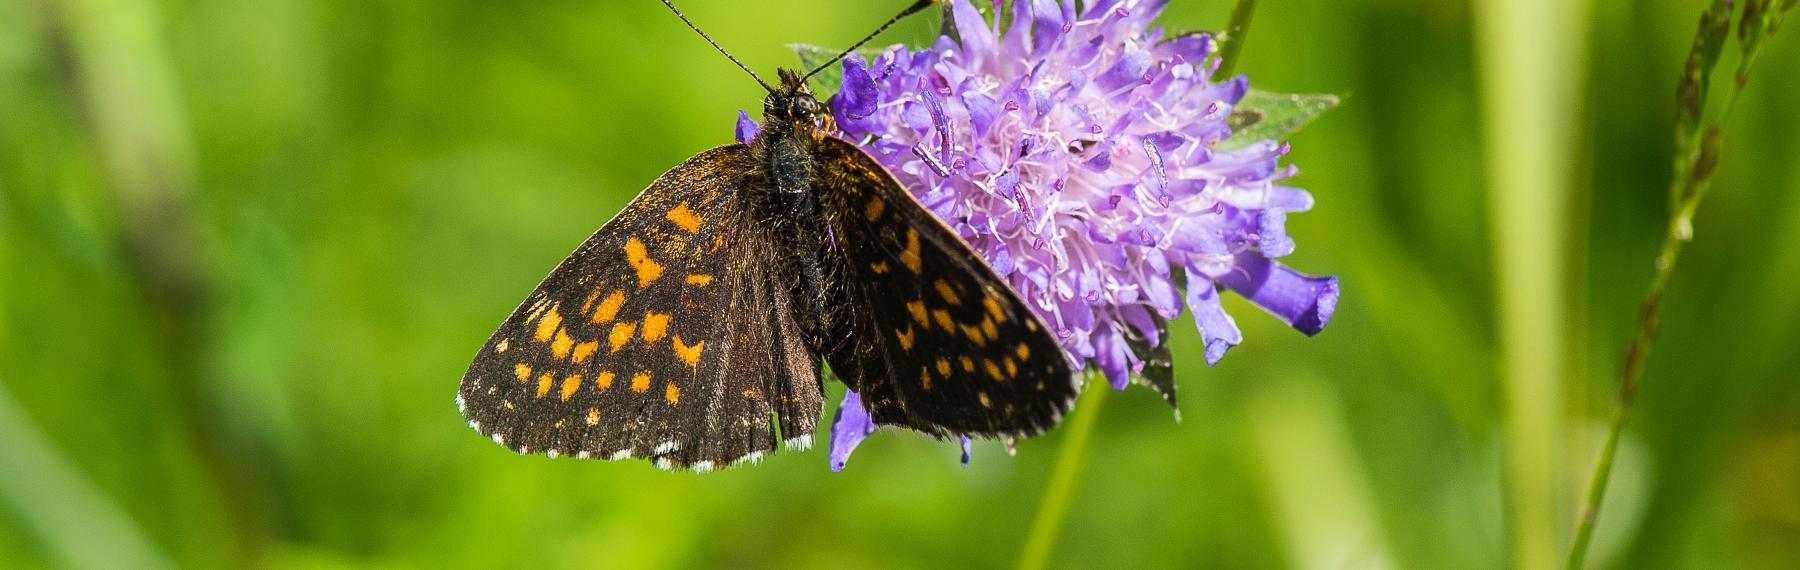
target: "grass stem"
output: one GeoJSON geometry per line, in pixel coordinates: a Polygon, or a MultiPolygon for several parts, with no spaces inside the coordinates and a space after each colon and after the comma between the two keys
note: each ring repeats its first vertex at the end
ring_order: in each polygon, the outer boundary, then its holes
{"type": "Polygon", "coordinates": [[[1730,82],[1730,93],[1711,126],[1705,126],[1706,110],[1714,68],[1730,34],[1734,3],[1729,0],[1715,0],[1704,13],[1678,89],[1676,131],[1677,153],[1671,178],[1671,206],[1664,239],[1654,263],[1655,271],[1639,310],[1638,326],[1621,366],[1617,408],[1591,478],[1565,566],[1571,570],[1582,569],[1607,490],[1619,440],[1643,378],[1648,356],[1658,337],[1665,290],[1676,269],[1685,244],[1693,239],[1693,218],[1709,190],[1719,159],[1724,131],[1747,84],[1748,73],[1759,56],[1765,40],[1778,30],[1785,15],[1800,2],[1784,0],[1777,6],[1769,0],[1748,0],[1738,23],[1742,57],[1730,82]]]}
{"type": "Polygon", "coordinates": [[[1563,431],[1562,401],[1568,293],[1567,235],[1574,150],[1577,96],[1585,59],[1587,2],[1560,2],[1553,0],[1489,0],[1476,2],[1476,28],[1490,225],[1495,259],[1495,301],[1500,383],[1504,397],[1504,460],[1503,485],[1510,564],[1522,568],[1550,568],[1557,564],[1557,447],[1563,431]]]}

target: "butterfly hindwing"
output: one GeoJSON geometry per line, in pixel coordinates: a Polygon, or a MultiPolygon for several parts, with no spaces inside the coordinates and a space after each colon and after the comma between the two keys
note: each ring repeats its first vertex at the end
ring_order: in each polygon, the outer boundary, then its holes
{"type": "Polygon", "coordinates": [[[825,355],[834,372],[861,395],[876,423],[902,425],[928,433],[993,437],[1035,435],[1054,425],[1071,406],[1078,389],[1063,351],[1043,323],[968,245],[906,192],[884,168],[850,143],[831,136],[816,137],[812,151],[822,170],[815,186],[835,238],[833,296],[858,309],[846,312],[829,338],[838,339],[825,355]]]}
{"type": "Polygon", "coordinates": [[[463,380],[458,401],[473,428],[520,453],[540,452],[602,459],[647,458],[666,468],[705,470],[759,458],[785,438],[792,444],[809,443],[821,405],[818,359],[805,346],[793,320],[786,286],[767,270],[773,249],[741,202],[757,168],[748,148],[740,144],[706,150],[666,173],[559,265],[500,327],[477,356],[463,380]]]}

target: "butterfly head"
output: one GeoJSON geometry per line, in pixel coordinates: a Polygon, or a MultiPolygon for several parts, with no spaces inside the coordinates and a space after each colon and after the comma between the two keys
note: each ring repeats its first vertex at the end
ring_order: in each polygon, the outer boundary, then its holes
{"type": "Polygon", "coordinates": [[[815,124],[821,109],[819,103],[807,87],[801,75],[793,70],[783,69],[779,71],[781,79],[781,87],[772,91],[765,99],[764,119],[769,123],[777,125],[799,125],[809,126],[815,124]]]}

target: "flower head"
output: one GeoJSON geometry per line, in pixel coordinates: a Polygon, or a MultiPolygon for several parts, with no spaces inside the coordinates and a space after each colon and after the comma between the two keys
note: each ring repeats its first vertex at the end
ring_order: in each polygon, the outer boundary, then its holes
{"type": "MultiPolygon", "coordinates": [[[[1128,335],[1159,344],[1157,321],[1176,318],[1184,305],[1194,312],[1210,365],[1243,339],[1234,321],[1220,306],[1218,285],[1244,296],[1305,334],[1316,334],[1332,316],[1338,293],[1336,278],[1304,276],[1272,260],[1295,249],[1285,230],[1286,215],[1312,207],[1308,192],[1280,184],[1296,171],[1278,164],[1288,146],[1275,140],[1257,141],[1225,151],[1214,146],[1232,135],[1226,120],[1249,87],[1244,75],[1213,83],[1215,45],[1207,35],[1166,36],[1152,25],[1163,0],[1093,0],[1078,14],[1073,0],[1021,0],[991,26],[967,0],[952,0],[948,8],[956,33],[918,52],[894,45],[868,63],[855,56],[844,61],[843,86],[829,104],[843,133],[891,170],[905,187],[972,245],[1050,325],[1073,361],[1093,363],[1118,390],[1145,365],[1126,343],[1128,335]]],[[[834,433],[833,466],[840,467],[856,441],[870,432],[857,422],[854,433],[834,433]]],[[[853,393],[839,410],[854,417],[861,407],[853,393]]]]}

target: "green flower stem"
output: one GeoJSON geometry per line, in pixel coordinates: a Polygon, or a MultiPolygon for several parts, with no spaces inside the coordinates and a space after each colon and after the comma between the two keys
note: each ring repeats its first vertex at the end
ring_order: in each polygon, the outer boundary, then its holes
{"type": "Polygon", "coordinates": [[[1713,127],[1701,129],[1712,72],[1731,28],[1732,4],[1729,0],[1715,0],[1702,17],[1702,21],[1679,92],[1677,126],[1677,151],[1670,191],[1673,200],[1664,240],[1655,261],[1655,272],[1639,312],[1638,328],[1627,351],[1621,370],[1618,406],[1592,476],[1566,564],[1569,570],[1583,567],[1610,478],[1621,434],[1644,374],[1646,360],[1658,336],[1665,289],[1675,271],[1685,244],[1693,239],[1692,219],[1711,187],[1712,179],[1719,157],[1723,133],[1747,84],[1749,71],[1760,54],[1765,40],[1778,30],[1786,13],[1800,2],[1784,0],[1777,6],[1768,0],[1748,0],[1738,27],[1743,56],[1730,83],[1731,91],[1713,127]]]}
{"type": "Polygon", "coordinates": [[[1058,452],[1035,514],[1020,558],[1019,569],[1039,569],[1045,567],[1050,559],[1069,511],[1072,496],[1085,467],[1088,444],[1104,403],[1111,389],[1105,382],[1090,382],[1078,411],[1064,430],[1064,441],[1058,452]]]}
{"type": "Polygon", "coordinates": [[[1220,51],[1220,65],[1212,76],[1216,79],[1229,76],[1233,72],[1244,44],[1247,38],[1256,3],[1256,0],[1239,0],[1235,6],[1228,26],[1222,35],[1220,51]]]}

